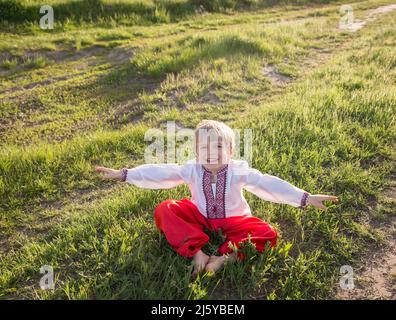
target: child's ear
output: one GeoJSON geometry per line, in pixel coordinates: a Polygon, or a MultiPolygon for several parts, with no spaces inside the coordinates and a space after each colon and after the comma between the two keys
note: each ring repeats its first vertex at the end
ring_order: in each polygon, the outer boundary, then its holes
{"type": "Polygon", "coordinates": [[[230,156],[233,156],[234,154],[234,149],[232,145],[230,147],[230,156]]]}

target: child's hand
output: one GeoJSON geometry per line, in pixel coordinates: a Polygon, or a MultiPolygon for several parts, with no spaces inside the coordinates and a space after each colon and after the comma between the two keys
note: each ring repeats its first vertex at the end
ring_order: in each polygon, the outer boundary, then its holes
{"type": "Polygon", "coordinates": [[[322,201],[327,201],[338,202],[338,198],[336,196],[322,195],[318,194],[320,195],[309,195],[307,200],[308,204],[312,205],[323,210],[327,210],[327,207],[323,205],[322,201]]]}
{"type": "Polygon", "coordinates": [[[120,180],[122,179],[121,170],[117,170],[109,168],[99,166],[95,166],[95,171],[104,174],[103,177],[105,179],[111,179],[120,180]]]}

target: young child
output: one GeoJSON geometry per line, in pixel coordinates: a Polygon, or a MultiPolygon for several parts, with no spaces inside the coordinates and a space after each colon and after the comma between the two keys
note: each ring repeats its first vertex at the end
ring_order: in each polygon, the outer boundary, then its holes
{"type": "Polygon", "coordinates": [[[277,240],[277,232],[272,226],[258,218],[251,215],[250,208],[243,194],[244,189],[267,201],[291,205],[295,207],[304,208],[309,204],[322,209],[326,209],[322,202],[327,200],[338,201],[337,197],[324,195],[313,195],[277,177],[262,173],[256,169],[250,168],[246,161],[231,159],[235,148],[235,136],[233,130],[222,122],[210,120],[204,120],[196,127],[194,149],[196,158],[182,165],[176,164],[144,164],[131,169],[116,170],[97,166],[96,171],[104,174],[104,178],[125,181],[142,188],[159,189],[171,188],[184,183],[188,185],[192,195],[191,199],[174,200],[170,199],[159,204],[155,209],[154,216],[157,228],[162,232],[173,249],[182,256],[193,259],[194,265],[193,277],[203,271],[216,272],[227,262],[231,262],[243,257],[240,252],[236,255],[229,243],[238,249],[241,242],[247,241],[249,236],[259,252],[263,251],[267,242],[273,247],[277,240]],[[227,240],[217,249],[221,256],[213,255],[209,257],[201,249],[209,240],[209,236],[204,232],[205,228],[214,231],[221,231],[227,240]]]}

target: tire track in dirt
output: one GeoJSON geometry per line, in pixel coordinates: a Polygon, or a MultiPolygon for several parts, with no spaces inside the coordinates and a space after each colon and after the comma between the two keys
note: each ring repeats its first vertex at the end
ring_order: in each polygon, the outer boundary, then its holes
{"type": "MultiPolygon", "coordinates": [[[[70,52],[62,51],[54,51],[48,52],[45,56],[51,57],[51,62],[58,63],[64,62],[65,63],[77,61],[82,59],[95,57],[97,61],[92,61],[88,62],[84,65],[80,66],[82,72],[70,74],[65,74],[60,76],[50,77],[44,80],[30,83],[25,85],[16,86],[0,91],[0,94],[14,93],[20,91],[24,92],[40,86],[44,86],[59,82],[72,80],[85,75],[87,70],[92,67],[96,67],[102,64],[111,63],[111,68],[113,69],[132,58],[135,52],[135,47],[122,48],[122,47],[109,50],[98,46],[94,46],[79,51],[70,57],[70,52]]],[[[88,76],[88,78],[97,76],[99,75],[94,74],[88,76]]],[[[12,100],[12,97],[8,97],[8,101],[12,100]]],[[[24,69],[21,66],[20,71],[24,69]]],[[[28,56],[32,56],[30,53],[28,56]]]]}

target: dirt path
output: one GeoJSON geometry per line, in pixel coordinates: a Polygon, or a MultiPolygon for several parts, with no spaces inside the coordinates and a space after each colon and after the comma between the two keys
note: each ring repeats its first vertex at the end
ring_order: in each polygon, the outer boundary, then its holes
{"type": "MultiPolygon", "coordinates": [[[[380,299],[392,300],[396,299],[396,216],[394,215],[382,223],[376,226],[376,230],[380,232],[383,236],[385,241],[381,248],[373,248],[367,255],[363,257],[358,268],[354,267],[354,288],[350,289],[345,289],[337,288],[337,299],[367,300],[380,299]]],[[[391,209],[395,207],[396,203],[396,186],[385,189],[382,193],[383,200],[391,209]]],[[[396,185],[395,180],[393,180],[393,184],[396,185]]]]}

